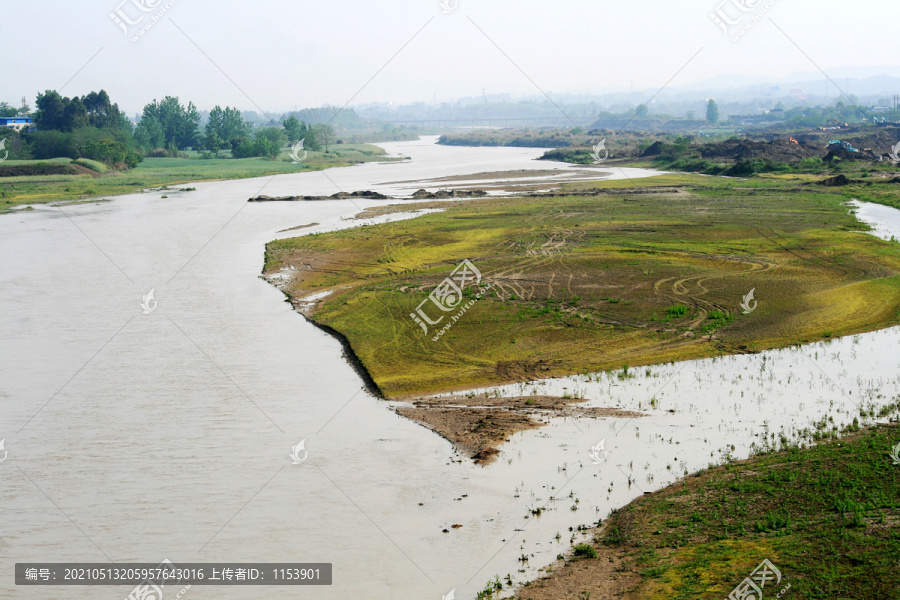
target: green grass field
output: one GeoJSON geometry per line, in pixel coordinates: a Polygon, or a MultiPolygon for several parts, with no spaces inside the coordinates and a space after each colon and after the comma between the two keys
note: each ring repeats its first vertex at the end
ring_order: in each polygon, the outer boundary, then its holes
{"type": "MultiPolygon", "coordinates": [[[[187,153],[189,158],[147,158],[134,169],[120,172],[110,171],[104,174],[94,173],[14,177],[0,177],[0,211],[20,205],[65,200],[78,200],[91,197],[133,193],[141,189],[196,181],[234,179],[321,169],[377,160],[389,160],[381,148],[364,144],[343,144],[334,146],[329,153],[309,152],[305,161],[296,165],[292,163],[286,150],[276,161],[263,158],[234,159],[230,158],[201,159],[194,153],[187,153]]],[[[72,160],[64,158],[45,161],[4,161],[3,167],[43,163],[68,164],[72,160]]]]}
{"type": "MultiPolygon", "coordinates": [[[[603,182],[583,187],[586,195],[484,200],[444,205],[447,211],[405,221],[272,242],[267,249],[266,273],[297,263],[301,276],[285,289],[294,299],[329,290],[334,292],[315,311],[312,318],[343,333],[380,388],[388,395],[401,396],[772,348],[885,327],[900,321],[900,246],[863,233],[861,224],[847,210],[843,193],[776,178],[745,181],[686,175],[672,175],[645,180],[603,182]],[[434,326],[426,336],[410,316],[431,291],[466,257],[472,261],[492,287],[436,342],[434,326]],[[745,315],[739,304],[752,289],[759,308],[745,315]]],[[[478,290],[468,287],[465,300],[473,300],[478,290]]]]}

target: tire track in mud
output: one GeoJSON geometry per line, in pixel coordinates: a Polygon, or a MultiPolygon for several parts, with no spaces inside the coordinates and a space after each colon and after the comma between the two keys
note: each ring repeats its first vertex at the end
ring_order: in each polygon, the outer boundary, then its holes
{"type": "MultiPolygon", "coordinates": [[[[535,247],[536,242],[532,242],[525,251],[525,255],[532,258],[521,261],[513,267],[503,270],[488,273],[494,284],[501,292],[510,290],[518,296],[531,301],[537,293],[537,286],[543,285],[548,287],[548,298],[554,297],[554,284],[557,274],[556,270],[544,269],[550,273],[549,281],[523,277],[525,272],[539,269],[554,262],[563,270],[567,271],[569,275],[569,284],[565,287],[571,295],[571,280],[574,276],[572,270],[564,264],[560,262],[556,256],[562,253],[563,248],[569,243],[571,237],[575,235],[583,236],[584,232],[567,229],[562,229],[540,234],[547,238],[539,247],[535,247]],[[518,282],[527,282],[527,288],[522,284],[518,282]],[[516,282],[512,284],[509,280],[516,282]]],[[[546,218],[547,214],[540,217],[546,218]]],[[[534,220],[538,219],[537,215],[534,220]]]]}
{"type": "Polygon", "coordinates": [[[816,255],[801,245],[799,241],[788,238],[775,230],[770,226],[766,226],[771,232],[772,236],[779,238],[786,243],[793,241],[797,244],[797,249],[809,255],[810,256],[803,256],[796,251],[790,249],[772,237],[768,236],[755,226],[751,226],[762,237],[769,241],[783,251],[792,255],[801,260],[815,265],[833,269],[842,272],[844,276],[851,276],[850,269],[857,270],[863,277],[870,277],[869,271],[863,268],[851,265],[844,266],[831,259],[816,255]]]}
{"type": "MultiPolygon", "coordinates": [[[[725,278],[728,274],[715,275],[707,273],[699,275],[677,279],[670,285],[670,292],[664,291],[663,286],[668,282],[675,279],[674,277],[660,279],[654,282],[653,288],[657,295],[678,303],[686,302],[692,305],[698,317],[688,323],[688,328],[692,330],[696,328],[708,317],[709,313],[715,310],[728,314],[732,313],[732,308],[701,298],[709,293],[709,289],[703,285],[706,281],[725,278]],[[691,282],[699,289],[699,293],[692,293],[688,286],[691,282]]],[[[761,264],[755,260],[709,255],[705,255],[706,258],[718,258],[724,262],[740,262],[749,265],[748,273],[763,273],[774,269],[777,265],[766,260],[761,264]]]]}

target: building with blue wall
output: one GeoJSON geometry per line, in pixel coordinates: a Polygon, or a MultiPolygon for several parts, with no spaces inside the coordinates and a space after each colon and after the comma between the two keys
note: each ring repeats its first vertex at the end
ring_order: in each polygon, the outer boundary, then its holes
{"type": "Polygon", "coordinates": [[[34,125],[32,117],[16,117],[0,117],[0,126],[15,129],[19,131],[26,128],[32,128],[34,125]]]}

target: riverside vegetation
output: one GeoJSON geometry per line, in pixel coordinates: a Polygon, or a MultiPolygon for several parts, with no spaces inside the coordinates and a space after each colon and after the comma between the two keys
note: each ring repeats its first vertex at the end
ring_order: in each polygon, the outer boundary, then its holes
{"type": "Polygon", "coordinates": [[[145,105],[140,120],[135,126],[103,90],[68,99],[52,89],[38,95],[34,113],[25,104],[20,110],[0,101],[0,116],[33,116],[34,126],[20,132],[12,129],[4,131],[0,140],[0,213],[25,204],[65,200],[81,200],[98,196],[133,193],[144,188],[215,179],[235,179],[350,165],[373,160],[390,160],[380,148],[360,143],[343,143],[370,134],[371,139],[402,139],[411,136],[411,131],[361,120],[352,109],[326,107],[283,114],[279,126],[271,116],[216,106],[209,111],[202,129],[203,114],[189,101],[185,104],[170,95],[145,105]],[[294,165],[287,149],[301,141],[306,154],[303,163],[294,165]]]}

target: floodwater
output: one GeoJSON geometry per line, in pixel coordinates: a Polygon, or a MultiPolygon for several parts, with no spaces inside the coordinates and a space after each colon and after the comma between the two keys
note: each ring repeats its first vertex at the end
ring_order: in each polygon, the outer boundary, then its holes
{"type": "MultiPolygon", "coordinates": [[[[384,200],[247,204],[251,195],[312,195],[368,189],[404,195],[426,185],[390,183],[503,170],[574,170],[567,165],[534,161],[540,149],[439,147],[427,139],[417,142],[382,144],[390,153],[413,157],[411,161],[245,180],[196,184],[193,192],[149,192],[89,205],[35,206],[35,210],[0,217],[0,436],[9,455],[0,467],[0,598],[125,598],[131,587],[15,587],[12,575],[15,562],[225,562],[328,562],[334,564],[333,586],[293,588],[194,586],[181,598],[440,598],[455,589],[455,598],[472,598],[495,575],[522,583],[568,548],[578,524],[590,525],[635,497],[728,456],[743,458],[769,434],[791,433],[829,415],[839,425],[860,414],[856,404],[885,404],[898,393],[900,332],[897,328],[794,349],[640,369],[621,379],[617,373],[501,387],[493,393],[577,393],[591,399],[591,404],[647,411],[642,419],[551,419],[546,427],[513,435],[496,463],[482,468],[456,456],[449,442],[390,411],[390,404],[371,397],[342,356],[340,345],[292,311],[281,292],[260,278],[267,240],[359,224],[345,219],[384,200]],[[596,465],[589,452],[603,439],[606,446],[596,465]],[[286,234],[277,231],[314,222],[321,225],[286,234]],[[153,288],[154,298],[143,312],[142,299],[153,288]],[[302,440],[298,465],[289,455],[302,440]]],[[[882,225],[900,236],[897,218],[882,225]]]]}

